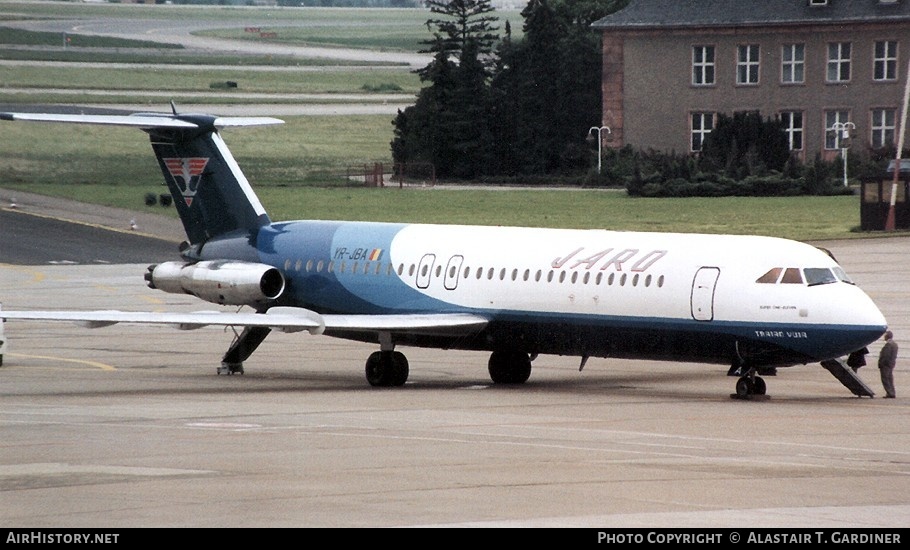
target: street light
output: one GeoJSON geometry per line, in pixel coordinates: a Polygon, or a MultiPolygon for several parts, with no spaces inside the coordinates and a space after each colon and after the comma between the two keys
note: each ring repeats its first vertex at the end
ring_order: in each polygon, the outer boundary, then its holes
{"type": "Polygon", "coordinates": [[[855,128],[855,124],[851,122],[837,122],[832,125],[833,130],[840,133],[837,138],[838,142],[841,146],[843,161],[843,178],[844,186],[848,187],[847,168],[847,153],[849,146],[850,132],[855,128]]]}
{"type": "Polygon", "coordinates": [[[601,153],[603,140],[602,136],[602,132],[606,131],[607,135],[612,133],[610,128],[606,126],[602,126],[600,127],[591,127],[589,130],[588,137],[590,138],[593,132],[597,131],[598,149],[598,174],[600,175],[601,171],[602,157],[601,153]]]}

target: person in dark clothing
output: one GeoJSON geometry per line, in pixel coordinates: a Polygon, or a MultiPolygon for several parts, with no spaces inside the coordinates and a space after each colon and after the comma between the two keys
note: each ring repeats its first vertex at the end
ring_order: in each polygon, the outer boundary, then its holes
{"type": "Polygon", "coordinates": [[[886,393],[885,398],[895,398],[896,394],[894,386],[893,376],[893,372],[896,362],[898,351],[898,345],[893,339],[893,335],[891,331],[886,331],[884,335],[885,343],[880,352],[878,362],[882,383],[886,393]]]}

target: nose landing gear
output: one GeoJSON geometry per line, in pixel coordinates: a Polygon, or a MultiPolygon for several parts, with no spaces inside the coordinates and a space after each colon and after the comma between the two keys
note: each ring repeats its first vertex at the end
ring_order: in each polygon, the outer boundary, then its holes
{"type": "Polygon", "coordinates": [[[735,388],[736,393],[730,396],[740,399],[753,399],[757,397],[767,397],[766,393],[767,389],[766,383],[763,378],[756,375],[756,371],[754,369],[737,380],[735,388]]]}

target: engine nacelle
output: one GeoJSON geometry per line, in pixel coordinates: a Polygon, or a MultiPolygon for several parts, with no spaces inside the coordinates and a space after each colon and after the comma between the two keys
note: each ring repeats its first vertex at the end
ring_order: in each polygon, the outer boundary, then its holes
{"type": "Polygon", "coordinates": [[[278,298],[283,293],[285,286],[285,279],[279,270],[269,265],[239,261],[205,261],[189,264],[178,262],[167,262],[149,267],[145,277],[149,287],[171,293],[190,294],[207,301],[223,305],[254,305],[267,303],[278,298]]]}

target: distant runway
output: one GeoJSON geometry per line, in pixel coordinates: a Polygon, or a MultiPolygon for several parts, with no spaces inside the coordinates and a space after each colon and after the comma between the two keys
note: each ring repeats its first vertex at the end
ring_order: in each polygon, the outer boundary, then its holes
{"type": "MultiPolygon", "coordinates": [[[[370,388],[362,368],[372,346],[301,334],[273,334],[247,363],[245,376],[215,376],[215,368],[234,334],[213,328],[190,331],[128,326],[89,330],[68,324],[6,323],[9,349],[0,372],[0,523],[6,527],[377,527],[420,526],[695,527],[905,528],[910,514],[910,436],[906,350],[898,362],[896,400],[855,398],[818,364],[786,369],[768,380],[769,401],[731,400],[735,380],[719,366],[592,359],[580,374],[577,359],[543,356],[536,360],[530,382],[520,387],[492,387],[483,353],[407,349],[412,375],[404,388],[370,388]]],[[[141,278],[150,257],[139,263],[91,264],[92,243],[108,242],[93,232],[84,237],[77,265],[0,265],[0,298],[5,309],[68,308],[190,311],[217,307],[192,298],[149,290],[141,278]]],[[[880,305],[905,350],[910,349],[910,294],[904,289],[910,266],[910,239],[904,237],[823,243],[880,305]]],[[[50,219],[12,239],[3,216],[0,252],[17,238],[39,248],[59,230],[50,219]]],[[[860,376],[881,395],[874,360],[877,344],[860,376]]],[[[136,254],[156,254],[143,240],[134,246],[136,254]]]]}

